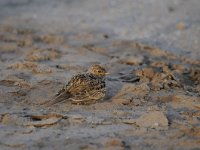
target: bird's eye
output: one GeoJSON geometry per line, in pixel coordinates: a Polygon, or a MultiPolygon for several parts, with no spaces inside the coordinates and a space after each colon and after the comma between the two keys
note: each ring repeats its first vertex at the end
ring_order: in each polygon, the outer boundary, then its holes
{"type": "Polygon", "coordinates": [[[100,69],[99,71],[98,69],[98,73],[101,73],[100,69]]]}

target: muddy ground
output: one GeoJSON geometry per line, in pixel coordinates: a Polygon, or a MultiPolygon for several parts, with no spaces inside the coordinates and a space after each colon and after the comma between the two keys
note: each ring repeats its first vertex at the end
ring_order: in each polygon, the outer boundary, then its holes
{"type": "Polygon", "coordinates": [[[200,149],[200,18],[200,0],[153,0],[145,1],[129,0],[125,1],[113,0],[94,1],[90,0],[81,1],[75,0],[62,0],[56,1],[48,0],[0,0],[0,7],[0,138],[0,150],[17,149],[123,149],[127,150],[132,149],[162,149],[166,150],[181,149],[190,149],[195,150],[200,149]],[[111,75],[106,77],[107,89],[107,95],[103,101],[90,105],[73,105],[68,101],[48,107],[41,105],[50,100],[65,84],[75,74],[86,71],[89,66],[96,63],[103,64],[111,75]]]}

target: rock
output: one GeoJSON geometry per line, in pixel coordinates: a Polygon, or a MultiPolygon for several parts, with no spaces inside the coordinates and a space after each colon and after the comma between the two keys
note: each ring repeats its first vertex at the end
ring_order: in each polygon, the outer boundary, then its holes
{"type": "Polygon", "coordinates": [[[130,102],[131,101],[127,99],[119,98],[118,99],[116,98],[111,100],[113,101],[112,102],[115,104],[119,104],[128,105],[130,102]]]}
{"type": "Polygon", "coordinates": [[[28,126],[41,127],[53,125],[60,121],[62,119],[60,118],[50,118],[48,119],[47,119],[39,121],[33,121],[23,125],[28,126]]]}
{"type": "Polygon", "coordinates": [[[124,145],[124,143],[121,139],[117,138],[109,137],[106,137],[98,139],[98,143],[102,145],[103,147],[103,149],[110,149],[117,150],[120,149],[118,150],[124,149],[123,147],[124,145]]]}
{"type": "Polygon", "coordinates": [[[136,120],[134,119],[123,119],[122,122],[126,124],[135,124],[136,122],[136,120]]]}
{"type": "Polygon", "coordinates": [[[168,128],[168,120],[167,118],[162,112],[158,111],[152,111],[154,112],[150,112],[145,114],[141,116],[137,119],[135,120],[137,125],[139,125],[141,127],[152,128],[159,129],[163,129],[168,128]]]}
{"type": "Polygon", "coordinates": [[[16,119],[10,114],[9,113],[1,115],[1,123],[7,125],[16,125],[16,119]]]}
{"type": "Polygon", "coordinates": [[[84,119],[85,117],[79,114],[75,115],[70,116],[70,118],[80,120],[80,119],[84,119]]]}
{"type": "Polygon", "coordinates": [[[142,63],[144,59],[144,57],[142,56],[125,56],[124,58],[120,59],[120,61],[119,62],[123,64],[132,65],[137,65],[142,64],[142,63]]]}
{"type": "Polygon", "coordinates": [[[185,23],[181,22],[180,22],[176,24],[176,29],[180,30],[184,30],[186,27],[185,23]]]}
{"type": "Polygon", "coordinates": [[[141,70],[137,70],[135,73],[136,75],[144,78],[144,77],[149,79],[152,80],[154,78],[155,74],[154,70],[151,68],[145,68],[141,70]]]}
{"type": "Polygon", "coordinates": [[[86,120],[87,119],[83,116],[79,114],[75,114],[77,115],[73,115],[69,116],[69,118],[70,122],[75,123],[80,123],[86,120]]]}
{"type": "Polygon", "coordinates": [[[117,138],[110,138],[106,140],[108,141],[104,144],[107,146],[123,146],[122,140],[117,138]]]}
{"type": "Polygon", "coordinates": [[[90,116],[88,117],[87,118],[87,123],[94,125],[100,125],[104,124],[105,121],[105,124],[106,124],[106,121],[108,124],[110,123],[107,121],[104,120],[106,119],[104,119],[96,117],[90,116]]]}
{"type": "Polygon", "coordinates": [[[126,112],[121,110],[113,110],[113,115],[119,116],[123,116],[126,115],[126,112]]]}
{"type": "Polygon", "coordinates": [[[132,83],[139,82],[140,81],[140,77],[137,76],[132,74],[127,74],[120,77],[120,78],[123,82],[132,83]]]}

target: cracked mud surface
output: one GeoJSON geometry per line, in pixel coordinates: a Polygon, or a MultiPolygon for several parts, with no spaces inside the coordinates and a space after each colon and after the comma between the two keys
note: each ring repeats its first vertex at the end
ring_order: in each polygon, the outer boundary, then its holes
{"type": "Polygon", "coordinates": [[[135,26],[131,29],[128,23],[121,24],[121,29],[118,23],[125,21],[122,14],[118,14],[117,4],[122,4],[118,1],[106,2],[102,3],[101,9],[97,9],[91,17],[88,10],[94,11],[98,4],[88,1],[81,3],[61,0],[59,4],[53,1],[48,3],[37,1],[19,0],[18,2],[10,1],[1,1],[0,6],[2,8],[0,17],[2,21],[0,25],[0,143],[1,149],[129,149],[198,149],[200,142],[200,80],[199,25],[198,19],[199,10],[194,6],[200,3],[194,0],[190,2],[182,0],[164,2],[159,0],[138,3],[134,0],[131,6],[121,5],[123,13],[126,9],[131,10],[137,6],[146,10],[141,11],[137,9],[133,11],[136,21],[129,21],[135,26]],[[73,105],[68,101],[48,107],[41,105],[51,99],[57,92],[75,74],[86,71],[89,65],[101,62],[111,74],[106,78],[107,88],[107,94],[105,100],[91,105],[73,105]],[[158,7],[158,12],[163,10],[158,6],[167,7],[168,12],[158,15],[152,9],[158,7]],[[104,9],[112,16],[103,16],[100,20],[96,19],[104,9]],[[51,10],[52,18],[44,18],[49,15],[47,10],[51,10]],[[64,13],[71,22],[65,23],[64,13]],[[168,22],[162,21],[163,15],[167,18],[168,22]],[[109,5],[111,10],[107,10],[104,3],[109,5]],[[146,23],[150,23],[146,29],[142,28],[146,23]],[[73,19],[78,16],[82,21],[73,19]],[[148,10],[152,16],[148,18],[148,10]],[[78,10],[80,4],[84,7],[78,10]],[[175,18],[181,18],[177,23],[175,18]],[[140,19],[136,17],[141,13],[140,19]],[[110,18],[110,22],[104,21],[110,18]],[[193,20],[189,19],[191,14],[193,20]],[[41,6],[47,9],[42,10],[41,6]]]}

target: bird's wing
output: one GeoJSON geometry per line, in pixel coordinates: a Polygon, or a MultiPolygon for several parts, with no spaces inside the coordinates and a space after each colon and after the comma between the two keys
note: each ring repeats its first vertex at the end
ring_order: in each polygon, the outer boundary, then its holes
{"type": "Polygon", "coordinates": [[[66,87],[71,94],[76,94],[84,92],[89,92],[94,90],[98,90],[102,88],[102,86],[105,86],[105,81],[103,85],[102,84],[102,79],[95,76],[91,74],[81,74],[79,75],[78,75],[72,78],[71,82],[68,83],[70,84],[66,86],[66,87]]]}
{"type": "Polygon", "coordinates": [[[105,88],[103,88],[97,91],[98,90],[92,90],[88,92],[77,95],[75,95],[75,96],[71,98],[72,102],[72,103],[77,104],[90,104],[96,102],[96,101],[101,99],[105,96],[106,90],[105,92],[105,88]]]}
{"type": "Polygon", "coordinates": [[[68,83],[65,88],[67,92],[68,91],[72,95],[84,92],[85,90],[91,86],[91,77],[87,74],[81,74],[74,76],[68,83]]]}
{"type": "Polygon", "coordinates": [[[73,77],[72,78],[67,84],[65,87],[58,91],[58,92],[51,101],[48,102],[47,106],[50,106],[55,104],[66,100],[70,98],[75,96],[75,95],[80,97],[84,95],[85,95],[86,91],[90,85],[91,83],[89,82],[89,78],[87,74],[81,74],[77,75],[73,77]]]}
{"type": "Polygon", "coordinates": [[[70,86],[69,91],[71,94],[72,95],[71,98],[73,102],[78,102],[85,101],[83,102],[94,100],[98,100],[103,97],[105,96],[105,81],[100,78],[93,76],[95,75],[88,74],[87,75],[80,77],[77,80],[79,81],[75,82],[74,82],[73,86],[70,86]]]}
{"type": "Polygon", "coordinates": [[[70,97],[70,93],[65,90],[67,89],[63,88],[59,91],[58,92],[53,98],[53,99],[48,102],[46,106],[50,106],[55,104],[66,100],[70,97]]]}

